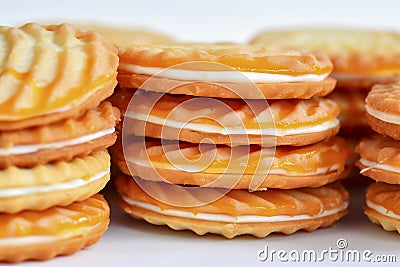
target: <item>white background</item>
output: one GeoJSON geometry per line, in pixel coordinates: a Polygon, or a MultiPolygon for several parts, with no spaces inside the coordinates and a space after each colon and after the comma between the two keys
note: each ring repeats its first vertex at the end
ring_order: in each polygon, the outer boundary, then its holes
{"type": "MultiPolygon", "coordinates": [[[[258,1],[254,0],[230,1],[203,0],[195,1],[161,1],[153,0],[131,1],[103,1],[97,0],[83,1],[27,1],[0,1],[0,24],[17,26],[30,21],[47,22],[96,22],[127,27],[131,26],[154,29],[170,34],[179,40],[192,41],[230,41],[245,42],[261,29],[271,28],[311,26],[341,26],[395,30],[400,30],[400,2],[384,0],[376,1],[347,0],[315,1],[308,0],[296,1],[258,1]]],[[[261,239],[245,236],[230,240],[212,235],[200,237],[190,232],[174,231],[164,227],[158,227],[132,220],[121,212],[114,204],[113,195],[107,194],[112,206],[112,222],[109,230],[97,245],[69,257],[61,257],[45,263],[26,263],[22,265],[50,266],[211,266],[271,266],[271,262],[261,262],[257,260],[257,252],[267,246],[271,249],[299,250],[312,249],[321,251],[330,247],[337,249],[336,240],[344,237],[348,243],[348,249],[370,250],[375,254],[394,254],[400,262],[400,254],[398,247],[400,236],[396,233],[385,232],[381,228],[370,223],[362,213],[363,197],[363,188],[352,188],[351,213],[332,228],[320,230],[310,233],[301,232],[288,236],[277,234],[261,239]]],[[[351,264],[339,262],[332,263],[328,260],[324,264],[351,264]]],[[[385,266],[396,266],[396,264],[388,264],[385,266]]]]}

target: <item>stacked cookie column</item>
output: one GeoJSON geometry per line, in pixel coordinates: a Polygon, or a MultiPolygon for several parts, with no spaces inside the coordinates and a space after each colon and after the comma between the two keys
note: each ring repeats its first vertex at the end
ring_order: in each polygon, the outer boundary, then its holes
{"type": "Polygon", "coordinates": [[[273,232],[281,232],[289,234],[301,229],[310,231],[331,225],[347,213],[348,193],[340,183],[335,181],[343,177],[344,165],[349,155],[349,151],[344,140],[333,136],[339,131],[338,113],[339,109],[336,103],[328,99],[318,98],[331,93],[336,81],[327,77],[333,68],[328,58],[292,51],[272,51],[260,46],[197,44],[173,44],[168,45],[142,45],[130,46],[119,51],[120,61],[118,80],[121,87],[113,97],[113,103],[122,109],[124,116],[120,139],[113,151],[113,159],[124,174],[116,179],[116,185],[121,197],[119,202],[122,208],[134,218],[143,219],[154,224],[167,225],[176,230],[189,229],[199,234],[212,233],[220,234],[230,238],[243,234],[251,234],[261,238],[273,232]]]}
{"type": "Polygon", "coordinates": [[[0,101],[0,261],[14,262],[32,259],[43,260],[59,255],[71,254],[98,241],[107,228],[109,220],[109,207],[104,198],[98,193],[106,184],[110,176],[110,157],[106,149],[116,141],[115,125],[119,120],[119,110],[103,100],[112,94],[115,86],[118,61],[116,50],[97,34],[66,24],[50,26],[43,26],[31,23],[18,28],[0,27],[0,87],[2,91],[0,101]]]}
{"type": "Polygon", "coordinates": [[[400,234],[400,168],[400,112],[399,108],[400,94],[400,82],[384,85],[375,85],[369,93],[366,99],[366,115],[367,121],[371,128],[378,133],[362,140],[358,146],[357,151],[360,155],[360,159],[356,164],[361,169],[361,173],[375,180],[377,182],[370,185],[366,190],[366,198],[365,213],[373,223],[380,224],[386,231],[398,231],[400,234]]]}

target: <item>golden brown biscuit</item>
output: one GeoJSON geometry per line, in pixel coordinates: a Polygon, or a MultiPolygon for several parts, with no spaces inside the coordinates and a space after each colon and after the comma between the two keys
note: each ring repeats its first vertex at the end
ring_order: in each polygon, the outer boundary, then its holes
{"type": "MultiPolygon", "coordinates": [[[[232,238],[239,235],[248,234],[263,238],[273,232],[279,232],[290,234],[301,229],[311,231],[321,227],[328,227],[345,215],[348,211],[347,207],[349,195],[341,184],[335,183],[319,188],[309,188],[285,190],[272,189],[262,192],[255,192],[251,193],[246,190],[232,190],[214,202],[195,207],[186,205],[186,201],[198,197],[190,192],[173,187],[169,184],[158,182],[140,181],[141,185],[149,186],[168,199],[172,197],[174,201],[181,200],[181,206],[173,206],[160,201],[147,194],[138,186],[133,178],[128,176],[120,176],[116,181],[116,185],[121,197],[119,204],[128,214],[137,219],[143,219],[151,223],[159,225],[167,225],[176,230],[189,229],[200,235],[207,233],[213,233],[222,235],[228,238],[232,238]]],[[[214,194],[217,189],[201,188],[203,194],[214,194]]]]}
{"type": "Polygon", "coordinates": [[[72,254],[85,247],[91,246],[97,242],[108,227],[110,211],[107,203],[103,196],[98,194],[80,202],[75,202],[65,207],[53,207],[43,211],[26,211],[16,214],[8,214],[0,213],[0,253],[0,262],[19,262],[27,260],[47,260],[59,255],[67,255],[72,254]]]}
{"type": "Polygon", "coordinates": [[[259,144],[263,146],[286,145],[306,145],[326,139],[336,134],[339,127],[339,122],[336,117],[339,113],[339,107],[334,101],[326,99],[290,100],[269,100],[215,99],[199,97],[163,94],[139,90],[131,97],[133,91],[128,89],[118,93],[118,97],[111,100],[125,113],[124,126],[124,133],[132,133],[139,136],[145,136],[198,143],[202,142],[213,142],[219,144],[226,144],[231,146],[247,144],[259,144]],[[127,112],[123,111],[130,99],[131,103],[127,112]]]}
{"type": "Polygon", "coordinates": [[[43,210],[56,205],[68,205],[73,202],[83,200],[97,193],[104,188],[110,177],[110,157],[107,150],[103,149],[81,158],[75,158],[71,161],[67,162],[58,162],[53,164],[39,165],[30,169],[11,167],[0,171],[0,212],[15,213],[28,209],[33,210],[43,210]]]}
{"type": "Polygon", "coordinates": [[[393,184],[400,184],[400,143],[390,138],[379,135],[375,135],[368,138],[364,138],[357,147],[356,151],[359,153],[361,158],[355,163],[361,170],[362,174],[372,178],[377,181],[393,184]]]}
{"type": "Polygon", "coordinates": [[[374,86],[368,94],[366,100],[366,118],[367,122],[371,127],[375,131],[382,134],[393,138],[400,141],[400,82],[395,82],[395,83],[384,85],[379,84],[374,86]]]}
{"type": "Polygon", "coordinates": [[[232,44],[200,44],[177,43],[166,45],[142,45],[130,46],[125,49],[119,49],[120,62],[118,80],[121,86],[129,88],[140,88],[145,90],[176,94],[185,94],[197,96],[205,96],[223,98],[266,99],[300,98],[310,98],[314,96],[322,96],[331,92],[334,88],[336,81],[332,79],[325,79],[331,71],[332,67],[331,63],[326,57],[293,51],[286,51],[271,50],[266,47],[232,44]]]}
{"type": "Polygon", "coordinates": [[[396,76],[400,77],[400,34],[393,32],[378,31],[337,28],[306,28],[304,29],[273,31],[269,31],[257,34],[250,43],[266,45],[277,48],[296,49],[311,51],[319,53],[326,53],[333,63],[334,67],[332,75],[338,82],[338,90],[359,90],[368,91],[375,83],[384,83],[391,82],[396,79],[396,76]]]}
{"type": "Polygon", "coordinates": [[[92,31],[88,31],[66,24],[46,26],[31,23],[18,28],[0,26],[0,45],[4,54],[0,58],[0,86],[3,90],[0,99],[0,130],[12,130],[47,124],[66,118],[76,117],[84,110],[96,107],[103,100],[111,95],[116,84],[116,79],[118,60],[116,49],[98,34],[92,31]]]}
{"type": "Polygon", "coordinates": [[[238,189],[264,190],[270,188],[290,189],[304,187],[319,187],[344,177],[345,163],[351,153],[343,139],[337,137],[327,141],[302,147],[288,147],[280,146],[275,149],[267,148],[262,148],[256,145],[232,147],[221,145],[215,146],[207,144],[200,145],[180,142],[178,147],[178,143],[149,138],[145,141],[135,137],[131,144],[125,141],[124,153],[123,154],[121,141],[114,147],[113,160],[126,175],[138,176],[145,180],[156,181],[167,181],[174,184],[179,184],[238,189]]]}
{"type": "Polygon", "coordinates": [[[364,208],[364,212],[372,222],[376,224],[380,224],[386,231],[396,231],[400,234],[400,207],[399,203],[400,197],[400,185],[394,185],[383,183],[374,183],[368,187],[366,191],[366,204],[364,208]]]}
{"type": "Polygon", "coordinates": [[[120,113],[118,109],[114,107],[108,102],[103,102],[99,107],[83,112],[79,117],[67,119],[47,125],[33,127],[15,131],[0,131],[0,168],[6,168],[10,166],[25,167],[30,167],[54,161],[68,161],[77,156],[84,156],[89,154],[94,151],[100,150],[112,145],[116,141],[115,125],[119,121],[120,113]]]}

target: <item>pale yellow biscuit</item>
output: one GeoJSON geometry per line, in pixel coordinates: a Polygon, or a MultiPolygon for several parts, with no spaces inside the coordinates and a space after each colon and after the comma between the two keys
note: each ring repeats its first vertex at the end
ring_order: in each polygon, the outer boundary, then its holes
{"type": "Polygon", "coordinates": [[[116,139],[115,125],[119,121],[120,113],[118,109],[114,107],[108,102],[103,102],[99,107],[83,112],[79,117],[67,119],[46,125],[38,126],[20,130],[8,131],[0,131],[0,169],[6,168],[10,166],[25,167],[33,167],[38,165],[56,161],[69,161],[74,157],[87,155],[94,151],[100,150],[113,145],[116,139]]]}
{"type": "Polygon", "coordinates": [[[94,194],[98,193],[106,184],[110,177],[110,156],[106,150],[101,150],[81,158],[75,158],[69,162],[60,162],[52,164],[40,165],[30,169],[11,167],[0,171],[0,212],[15,213],[28,209],[35,210],[43,210],[56,205],[68,205],[74,201],[78,201],[83,200],[94,194]]]}

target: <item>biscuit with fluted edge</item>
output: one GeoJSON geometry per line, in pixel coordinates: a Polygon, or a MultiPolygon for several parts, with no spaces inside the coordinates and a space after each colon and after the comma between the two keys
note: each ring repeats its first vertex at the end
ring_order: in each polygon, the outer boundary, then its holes
{"type": "Polygon", "coordinates": [[[217,144],[226,144],[232,146],[247,144],[259,144],[263,146],[286,145],[306,145],[327,139],[336,134],[339,128],[339,122],[336,118],[340,111],[338,105],[332,100],[320,98],[311,99],[265,100],[222,99],[163,94],[141,90],[133,91],[126,88],[118,91],[111,100],[113,104],[120,108],[124,116],[123,131],[137,135],[199,143],[203,141],[211,140],[217,144]]]}
{"type": "Polygon", "coordinates": [[[325,79],[332,70],[331,62],[324,56],[289,50],[272,50],[267,47],[224,43],[216,44],[184,43],[174,43],[166,45],[140,45],[130,46],[124,49],[119,49],[120,64],[119,68],[118,81],[121,86],[129,88],[138,88],[146,90],[175,94],[183,94],[224,98],[267,99],[309,98],[315,96],[323,96],[328,94],[334,89],[336,82],[333,78],[325,79]]]}
{"type": "Polygon", "coordinates": [[[67,24],[43,26],[35,23],[30,23],[17,28],[1,26],[0,31],[2,52],[0,52],[0,86],[3,90],[0,100],[0,130],[10,130],[48,124],[63,119],[77,116],[84,110],[98,106],[100,102],[111,95],[116,84],[116,80],[118,61],[117,50],[102,37],[93,31],[89,31],[67,24]]]}
{"type": "Polygon", "coordinates": [[[366,106],[366,120],[373,130],[384,135],[391,137],[399,141],[400,139],[400,81],[393,83],[384,85],[380,84],[375,85],[368,94],[365,100],[366,106]]]}
{"type": "Polygon", "coordinates": [[[355,163],[360,169],[362,174],[371,178],[377,181],[393,184],[400,184],[400,143],[390,138],[376,134],[370,137],[362,139],[356,149],[361,158],[355,163]]]}
{"type": "Polygon", "coordinates": [[[95,151],[109,147],[115,143],[116,137],[115,126],[119,120],[120,116],[120,112],[108,102],[102,102],[99,107],[83,112],[79,117],[67,119],[49,124],[15,131],[0,131],[0,169],[6,168],[10,166],[23,167],[33,167],[38,165],[56,161],[69,161],[74,157],[87,155],[95,151]]]}
{"type": "Polygon", "coordinates": [[[302,147],[287,147],[281,146],[274,149],[260,147],[256,145],[231,147],[222,145],[215,146],[204,144],[200,145],[191,143],[179,142],[179,149],[171,142],[148,138],[144,141],[139,138],[130,142],[125,141],[123,151],[121,139],[113,148],[112,159],[125,174],[139,176],[142,180],[157,181],[167,181],[174,184],[194,185],[201,186],[237,189],[262,190],[273,188],[288,189],[306,187],[319,187],[344,177],[347,173],[345,165],[350,155],[350,151],[343,139],[337,137],[330,140],[302,147]],[[273,156],[273,163],[267,160],[273,156]]]}
{"type": "Polygon", "coordinates": [[[397,231],[400,235],[400,207],[399,203],[400,195],[400,185],[395,185],[377,182],[370,185],[366,190],[366,203],[364,207],[364,212],[373,223],[381,225],[386,231],[397,231]]]}
{"type": "Polygon", "coordinates": [[[13,213],[17,213],[23,210],[43,210],[56,205],[66,206],[75,201],[81,201],[99,192],[106,184],[110,178],[110,157],[107,150],[103,149],[84,157],[78,157],[68,162],[58,162],[53,164],[39,165],[33,168],[24,168],[10,167],[0,171],[0,212],[13,213]]]}
{"type": "Polygon", "coordinates": [[[19,262],[29,260],[48,260],[60,255],[69,255],[94,244],[99,240],[108,227],[110,211],[107,201],[101,195],[97,194],[80,202],[75,202],[65,207],[52,207],[43,211],[26,211],[16,214],[0,214],[0,223],[2,231],[0,237],[0,262],[19,262]]]}
{"type": "MultiPolygon", "coordinates": [[[[181,199],[183,204],[179,207],[160,202],[140,189],[133,178],[128,176],[119,176],[116,181],[116,186],[121,198],[118,204],[130,215],[134,218],[144,220],[155,225],[166,225],[175,230],[190,230],[200,235],[211,233],[222,235],[228,238],[232,238],[239,235],[249,234],[258,237],[264,237],[273,232],[281,232],[287,234],[291,234],[299,230],[312,231],[321,227],[328,227],[348,213],[347,202],[349,197],[348,193],[340,183],[335,183],[318,188],[309,188],[284,190],[272,189],[262,192],[249,192],[245,190],[233,190],[213,202],[195,207],[185,206],[185,199],[196,197],[188,191],[177,190],[176,192],[167,183],[146,182],[142,181],[139,183],[151,183],[152,188],[166,196],[173,196],[174,200],[181,199]],[[243,222],[238,221],[241,216],[253,218],[257,217],[256,222],[249,219],[243,222]],[[297,215],[305,215],[296,219],[297,215]]],[[[207,194],[206,190],[215,190],[208,188],[200,188],[207,194]]]]}

